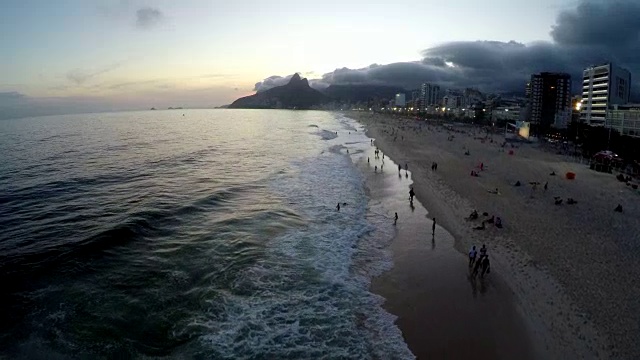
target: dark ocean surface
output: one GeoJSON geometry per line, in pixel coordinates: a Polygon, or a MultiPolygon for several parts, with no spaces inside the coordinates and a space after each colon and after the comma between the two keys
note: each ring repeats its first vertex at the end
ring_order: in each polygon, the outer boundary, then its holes
{"type": "Polygon", "coordinates": [[[208,359],[326,359],[411,358],[392,317],[381,309],[382,298],[368,292],[370,278],[391,265],[384,247],[394,235],[389,220],[371,210],[365,180],[353,162],[359,151],[371,145],[358,125],[340,115],[324,112],[224,110],[177,110],[59,116],[0,121],[0,337],[0,359],[185,358],[208,359]],[[346,203],[338,213],[335,209],[337,202],[346,203]],[[352,154],[346,154],[343,144],[349,144],[352,154]]]}

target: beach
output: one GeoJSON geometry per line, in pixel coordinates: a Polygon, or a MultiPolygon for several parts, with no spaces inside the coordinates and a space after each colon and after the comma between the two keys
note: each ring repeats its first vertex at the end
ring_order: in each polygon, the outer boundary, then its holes
{"type": "Polygon", "coordinates": [[[391,246],[395,267],[372,282],[372,289],[386,298],[385,309],[399,317],[396,321],[413,353],[419,358],[456,358],[478,353],[478,348],[489,358],[508,358],[519,350],[535,358],[615,358],[628,359],[640,357],[640,288],[636,282],[640,275],[635,259],[640,255],[640,222],[637,217],[637,191],[615,180],[614,175],[594,172],[584,165],[567,161],[557,155],[543,151],[536,144],[518,144],[516,148],[501,147],[505,137],[497,135],[489,138],[477,128],[457,125],[451,129],[406,118],[360,112],[348,112],[348,116],[362,123],[378,148],[397,163],[408,165],[417,199],[451,236],[451,247],[456,249],[460,260],[454,267],[455,255],[445,255],[450,260],[431,261],[429,266],[424,265],[431,242],[424,239],[424,232],[431,233],[431,220],[425,216],[423,221],[400,230],[391,246]],[[492,271],[484,293],[470,300],[461,299],[462,290],[455,289],[462,284],[467,287],[467,295],[472,296],[472,289],[466,275],[466,255],[471,245],[489,247],[492,271]],[[484,212],[501,218],[504,226],[499,229],[489,224],[485,230],[473,230],[484,218],[484,212]],[[493,334],[505,334],[496,339],[479,329],[461,332],[465,325],[477,326],[476,321],[492,322],[493,334]],[[505,313],[490,311],[482,316],[471,310],[481,301],[498,304],[497,309],[507,309],[505,313]],[[531,349],[519,334],[521,325],[510,320],[521,316],[531,349]],[[435,339],[444,334],[439,343],[450,342],[449,348],[434,349],[435,339]],[[481,214],[477,221],[465,220],[474,208],[481,214]],[[576,174],[575,180],[568,180],[564,175],[569,171],[576,174]],[[619,204],[625,209],[621,214],[612,210],[619,204]],[[567,198],[574,198],[578,204],[566,205],[567,198]],[[554,197],[562,197],[563,203],[555,206],[554,197]],[[472,170],[478,172],[478,177],[469,176],[472,170]],[[437,170],[430,169],[433,162],[438,164],[437,170]],[[447,329],[445,324],[459,324],[447,329]],[[499,193],[488,192],[497,188],[499,193]]]}

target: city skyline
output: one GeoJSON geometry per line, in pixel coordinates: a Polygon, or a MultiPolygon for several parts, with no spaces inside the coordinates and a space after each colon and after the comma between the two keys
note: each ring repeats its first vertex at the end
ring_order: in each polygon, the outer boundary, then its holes
{"type": "MultiPolygon", "coordinates": [[[[167,1],[115,1],[83,2],[70,0],[53,4],[42,1],[21,2],[11,1],[3,5],[0,29],[7,36],[0,39],[4,52],[0,59],[3,78],[0,82],[0,112],[11,113],[15,116],[35,114],[136,109],[173,106],[210,107],[222,105],[253,92],[282,84],[296,71],[309,78],[313,87],[352,83],[385,84],[416,88],[423,82],[437,83],[445,87],[476,87],[486,91],[520,91],[530,74],[542,71],[564,71],[576,76],[587,66],[612,60],[634,73],[640,68],[639,24],[632,20],[640,16],[640,5],[630,0],[600,1],[546,0],[536,3],[499,0],[481,4],[465,1],[450,5],[433,1],[421,3],[402,1],[384,5],[359,2],[332,2],[284,1],[267,4],[256,0],[234,5],[192,0],[178,4],[167,1]]],[[[637,90],[637,82],[632,78],[632,88],[637,90]]]]}

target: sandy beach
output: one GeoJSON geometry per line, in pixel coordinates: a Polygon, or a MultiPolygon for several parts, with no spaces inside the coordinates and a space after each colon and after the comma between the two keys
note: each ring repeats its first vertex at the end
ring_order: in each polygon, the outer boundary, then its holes
{"type": "MultiPolygon", "coordinates": [[[[459,126],[452,131],[442,127],[404,118],[358,112],[346,114],[365,125],[376,146],[398,163],[408,164],[417,198],[452,238],[451,243],[458,252],[427,255],[430,245],[425,244],[424,234],[431,231],[431,221],[426,217],[401,230],[391,246],[395,263],[395,268],[374,281],[372,288],[387,299],[386,308],[398,318],[397,322],[411,350],[420,358],[459,358],[476,355],[480,348],[487,358],[509,358],[519,353],[542,359],[562,358],[581,359],[608,358],[632,359],[640,356],[640,288],[637,284],[640,274],[636,259],[640,254],[640,222],[637,209],[638,192],[615,180],[613,175],[594,172],[584,165],[565,161],[559,156],[540,150],[536,144],[523,144],[516,148],[502,149],[503,136],[493,135],[493,142],[480,140],[481,132],[478,128],[459,126]],[[469,281],[459,279],[466,274],[466,254],[470,246],[487,244],[492,262],[492,274],[484,289],[479,285],[475,298],[469,281]],[[504,226],[501,230],[489,224],[485,230],[473,230],[484,219],[482,212],[501,217],[504,226]],[[443,293],[456,294],[455,287],[465,283],[466,294],[455,301],[442,297],[442,287],[454,283],[443,293]],[[521,338],[519,322],[509,320],[522,316],[532,348],[521,338]],[[480,302],[500,305],[485,308],[492,316],[476,317],[480,302]],[[446,327],[453,321],[469,324],[469,332],[460,333],[461,326],[446,327]],[[474,208],[480,213],[480,220],[470,221],[465,219],[474,208]],[[576,174],[575,180],[567,180],[564,175],[568,170],[576,174]],[[478,328],[477,319],[489,324],[482,325],[495,331],[478,328]],[[434,345],[450,341],[449,346],[436,350],[434,345]],[[554,197],[564,198],[562,205],[554,205],[554,197]],[[612,210],[620,203],[624,210],[621,214],[612,210]],[[578,201],[575,205],[565,204],[568,197],[578,201]],[[452,266],[456,254],[462,266],[452,266]],[[433,162],[439,163],[436,172],[430,168],[433,162]],[[479,177],[469,176],[472,170],[479,172],[479,177]],[[432,259],[427,267],[421,259],[432,259]],[[534,190],[530,182],[541,183],[534,190]],[[498,195],[487,191],[498,188],[498,195]],[[513,186],[519,180],[522,186],[513,186]]],[[[439,243],[436,232],[436,250],[439,243]]]]}

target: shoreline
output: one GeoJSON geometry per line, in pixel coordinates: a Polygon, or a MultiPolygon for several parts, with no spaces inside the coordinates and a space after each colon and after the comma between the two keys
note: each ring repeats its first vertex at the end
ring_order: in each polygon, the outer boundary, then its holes
{"type": "Polygon", "coordinates": [[[396,211],[399,216],[393,239],[388,247],[394,264],[393,268],[372,279],[370,290],[386,299],[382,308],[397,317],[396,324],[401,330],[408,347],[418,359],[439,358],[510,359],[533,359],[533,347],[529,339],[524,321],[511,292],[499,275],[494,272],[483,277],[470,278],[467,259],[454,248],[454,238],[443,226],[437,225],[435,235],[431,234],[431,213],[415,198],[413,209],[408,202],[408,189],[414,185],[412,170],[398,172],[398,164],[388,155],[384,155],[384,171],[380,170],[383,160],[374,156],[375,145],[368,148],[352,159],[364,176],[370,199],[370,207],[378,212],[383,211],[385,217],[391,222],[396,211]]]}
{"type": "MultiPolygon", "coordinates": [[[[586,298],[580,298],[600,285],[588,286],[573,283],[574,279],[557,272],[562,271],[568,275],[580,274],[584,271],[601,269],[583,268],[569,255],[581,256],[583,252],[598,251],[594,246],[602,242],[579,243],[590,229],[579,231],[575,226],[583,226],[580,217],[568,219],[577,223],[562,224],[556,229],[552,226],[539,227],[538,223],[555,224],[558,210],[568,212],[568,204],[562,209],[544,201],[560,189],[567,192],[582,203],[586,201],[583,187],[600,186],[610,190],[616,183],[603,183],[609,179],[573,164],[564,162],[531,146],[524,145],[513,158],[499,152],[497,143],[481,143],[470,136],[476,129],[469,127],[460,128],[467,134],[454,133],[455,141],[447,141],[449,134],[444,128],[404,118],[364,113],[344,113],[364,126],[367,134],[383,152],[396,161],[409,164],[418,199],[454,237],[455,248],[464,255],[471,244],[479,245],[486,243],[492,256],[492,272],[499,273],[505,284],[506,292],[513,294],[518,310],[525,318],[527,328],[534,344],[535,358],[632,358],[638,350],[632,341],[639,336],[634,330],[633,318],[618,322],[627,311],[634,308],[633,299],[620,292],[615,294],[603,293],[595,306],[585,306],[586,298]],[[548,179],[553,191],[536,193],[529,199],[529,187],[511,188],[508,183],[517,179],[526,183],[534,176],[541,178],[548,175],[549,168],[561,174],[569,168],[577,173],[581,182],[568,183],[559,177],[548,179]],[[505,228],[474,232],[465,218],[473,208],[503,217],[505,228]],[[486,160],[489,170],[482,173],[480,178],[471,178],[468,172],[478,158],[486,160]],[[517,221],[528,213],[521,207],[533,207],[536,219],[517,221]],[[392,126],[399,130],[398,140],[394,142],[388,131],[392,126]],[[489,194],[484,190],[499,187],[502,194],[497,196],[489,194]],[[440,165],[435,173],[429,169],[432,160],[440,165]],[[594,314],[593,308],[605,307],[605,314],[594,314]],[[472,157],[464,157],[462,146],[471,150],[472,157]],[[613,314],[619,303],[626,306],[613,314]],[[523,168],[531,171],[519,175],[523,168]],[[516,173],[512,177],[505,168],[516,173]],[[608,306],[603,302],[614,299],[608,306]]],[[[612,199],[606,194],[597,197],[599,204],[588,204],[587,211],[594,212],[594,207],[612,199]]],[[[617,195],[615,200],[623,202],[625,209],[635,209],[625,195],[617,195]]],[[[596,273],[604,285],[620,288],[624,285],[607,280],[596,273]]],[[[606,258],[597,265],[610,265],[616,258],[606,258]]],[[[411,330],[403,326],[402,314],[397,322],[404,333],[411,330]]],[[[628,290],[638,291],[637,286],[627,285],[628,290]]],[[[400,250],[391,246],[395,258],[400,250]]],[[[578,279],[590,282],[590,277],[586,276],[578,279]]],[[[595,233],[591,239],[597,239],[602,233],[595,233]]],[[[609,249],[602,255],[609,255],[609,249]]],[[[617,219],[622,222],[629,219],[617,219]]]]}

